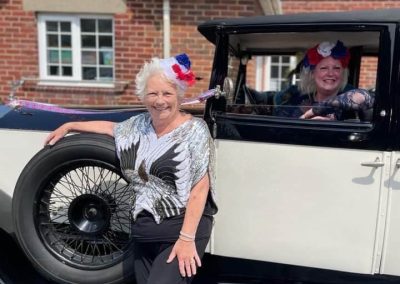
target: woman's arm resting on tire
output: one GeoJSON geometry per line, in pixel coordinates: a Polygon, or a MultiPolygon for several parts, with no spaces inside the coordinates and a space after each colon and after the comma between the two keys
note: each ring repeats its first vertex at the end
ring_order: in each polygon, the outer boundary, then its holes
{"type": "Polygon", "coordinates": [[[88,121],[84,122],[68,122],[62,125],[48,135],[45,141],[45,145],[50,144],[48,145],[53,145],[67,134],[70,132],[89,132],[101,134],[105,134],[113,137],[113,130],[115,123],[108,121],[88,121]]]}

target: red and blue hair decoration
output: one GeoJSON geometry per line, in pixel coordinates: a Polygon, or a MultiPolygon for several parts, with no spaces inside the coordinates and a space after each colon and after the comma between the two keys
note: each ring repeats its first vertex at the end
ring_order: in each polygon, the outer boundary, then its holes
{"type": "Polygon", "coordinates": [[[306,68],[314,69],[317,64],[323,59],[330,56],[335,59],[339,60],[341,63],[343,68],[346,68],[348,66],[350,59],[350,54],[348,49],[344,46],[343,42],[337,40],[336,44],[331,42],[323,42],[307,50],[306,54],[303,60],[303,66],[306,68]]]}
{"type": "Polygon", "coordinates": [[[189,57],[184,53],[183,53],[176,56],[160,60],[160,64],[163,69],[165,74],[167,78],[171,80],[183,89],[185,90],[187,87],[191,86],[195,83],[196,79],[195,75],[191,70],[191,63],[189,57]]]}

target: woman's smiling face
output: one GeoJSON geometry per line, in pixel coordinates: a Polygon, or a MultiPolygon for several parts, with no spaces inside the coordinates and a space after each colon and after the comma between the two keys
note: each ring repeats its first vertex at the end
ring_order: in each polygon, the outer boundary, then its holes
{"type": "Polygon", "coordinates": [[[344,68],[342,66],[341,62],[329,56],[321,60],[315,67],[313,74],[317,89],[317,92],[327,95],[332,95],[336,94],[339,90],[343,81],[344,68]]]}
{"type": "Polygon", "coordinates": [[[176,87],[171,83],[164,78],[161,74],[157,74],[150,76],[147,82],[147,86],[145,95],[143,99],[144,104],[148,110],[154,123],[158,124],[161,123],[170,123],[178,116],[179,112],[179,106],[180,104],[178,96],[176,87]]]}

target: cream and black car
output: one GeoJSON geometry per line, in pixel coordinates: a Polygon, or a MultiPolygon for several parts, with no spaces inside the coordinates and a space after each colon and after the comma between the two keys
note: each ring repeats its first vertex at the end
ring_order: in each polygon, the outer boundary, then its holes
{"type": "MultiPolygon", "coordinates": [[[[199,32],[215,46],[214,60],[210,67],[210,89],[219,87],[222,91],[207,100],[204,115],[216,144],[216,162],[217,196],[219,208],[205,261],[205,269],[218,281],[248,283],[263,283],[269,279],[296,279],[300,281],[351,283],[355,278],[372,283],[376,280],[400,281],[400,79],[400,10],[368,11],[268,16],[207,21],[198,26],[199,32]],[[277,115],[277,109],[294,107],[280,104],[283,90],[298,85],[298,70],[305,50],[321,42],[341,40],[350,50],[349,84],[369,91],[374,100],[373,109],[353,111],[352,115],[340,120],[309,120],[277,115]]],[[[46,134],[65,121],[79,119],[108,119],[120,121],[136,113],[119,111],[105,113],[71,114],[4,105],[0,109],[0,228],[14,236],[34,267],[47,278],[60,283],[125,283],[134,276],[130,263],[132,255],[127,183],[121,175],[112,139],[101,135],[83,134],[68,136],[53,147],[42,147],[46,134]]]]}

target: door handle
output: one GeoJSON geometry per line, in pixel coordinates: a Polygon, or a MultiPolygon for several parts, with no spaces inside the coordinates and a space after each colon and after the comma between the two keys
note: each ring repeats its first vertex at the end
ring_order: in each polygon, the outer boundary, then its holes
{"type": "Polygon", "coordinates": [[[400,168],[400,158],[396,160],[395,166],[397,169],[400,168]]]}
{"type": "MultiPolygon", "coordinates": [[[[376,168],[384,166],[384,162],[381,162],[378,156],[375,160],[376,161],[370,162],[362,162],[361,165],[367,167],[372,167],[376,168]]],[[[399,167],[400,165],[400,160],[399,162],[399,167]]]]}

